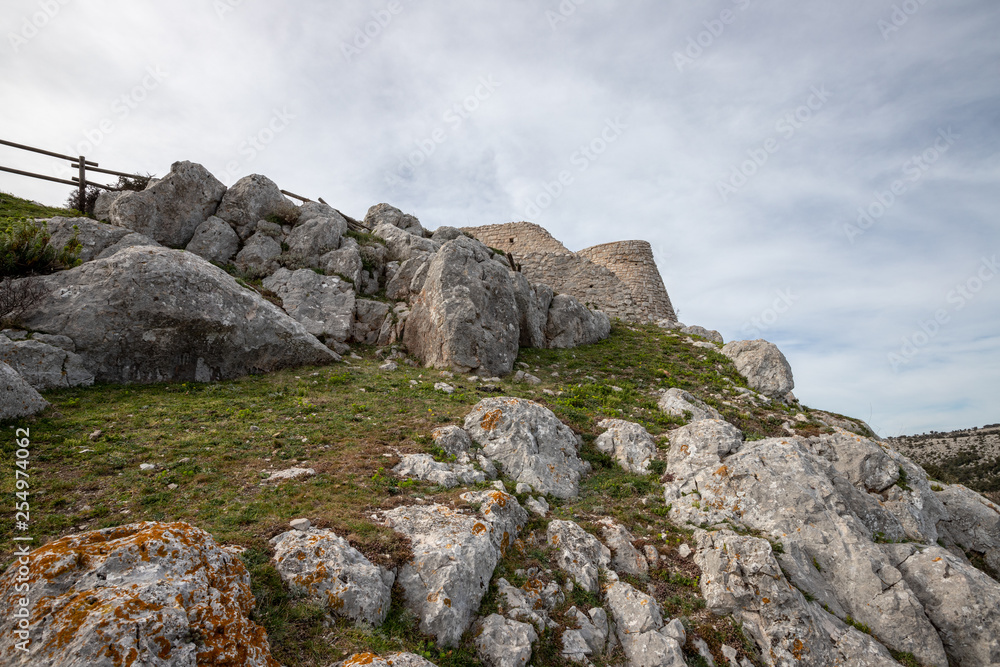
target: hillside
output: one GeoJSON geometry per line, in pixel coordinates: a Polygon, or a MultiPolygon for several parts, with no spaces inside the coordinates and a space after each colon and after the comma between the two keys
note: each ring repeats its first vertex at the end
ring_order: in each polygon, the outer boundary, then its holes
{"type": "MultiPolygon", "coordinates": [[[[35,278],[43,293],[0,338],[6,388],[0,409],[17,410],[34,400],[33,414],[5,421],[13,436],[2,441],[1,497],[30,504],[30,519],[0,512],[0,604],[28,606],[15,582],[31,580],[30,632],[44,637],[43,657],[169,664],[182,652],[192,664],[320,666],[354,665],[534,667],[579,664],[666,667],[817,665],[974,667],[1000,661],[1000,510],[964,487],[937,482],[874,435],[864,422],[802,405],[791,396],[791,369],[777,348],[761,340],[724,343],[716,332],[667,320],[644,324],[614,320],[523,276],[505,255],[451,228],[426,231],[414,217],[380,203],[360,222],[320,204],[290,205],[266,177],[249,176],[227,190],[199,165],[177,162],[148,199],[135,192],[110,208],[111,224],[81,218],[49,221],[53,245],[80,236],[80,265],[35,278]],[[158,218],[164,199],[194,192],[212,201],[179,200],[158,218]],[[25,566],[22,538],[29,529],[35,551],[25,566]],[[172,188],[182,178],[212,186],[172,188]]],[[[15,652],[13,616],[0,620],[0,658],[19,666],[33,663],[15,652]]],[[[0,217],[25,215],[27,203],[7,198],[0,217]]]]}
{"type": "Polygon", "coordinates": [[[936,432],[891,438],[887,440],[890,445],[919,463],[935,478],[950,483],[961,483],[989,497],[995,502],[1000,502],[1000,424],[991,424],[979,428],[963,429],[944,433],[936,432]]]}

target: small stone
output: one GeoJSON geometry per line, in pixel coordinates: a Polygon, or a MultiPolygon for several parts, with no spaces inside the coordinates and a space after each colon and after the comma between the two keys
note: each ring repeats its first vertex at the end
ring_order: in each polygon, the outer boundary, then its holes
{"type": "Polygon", "coordinates": [[[96,440],[98,438],[102,435],[102,431],[99,429],[92,432],[89,436],[89,440],[92,441],[96,440]]]}
{"type": "Polygon", "coordinates": [[[172,483],[167,486],[168,490],[176,490],[178,487],[178,485],[174,483],[172,483]]]}
{"type": "Polygon", "coordinates": [[[724,657],[733,665],[737,664],[738,653],[735,649],[725,644],[723,644],[721,648],[724,657]]]}
{"type": "Polygon", "coordinates": [[[505,487],[502,481],[498,480],[494,480],[496,481],[491,482],[491,486],[497,490],[501,491],[505,491],[505,487]]]}
{"type": "Polygon", "coordinates": [[[290,521],[289,525],[295,530],[302,531],[306,531],[312,525],[310,520],[305,518],[300,518],[290,521]]]}
{"type": "Polygon", "coordinates": [[[692,551],[690,547],[685,543],[678,546],[678,551],[679,555],[683,558],[687,558],[691,555],[692,551]]]}
{"type": "Polygon", "coordinates": [[[434,388],[436,390],[441,391],[447,394],[452,394],[454,391],[454,387],[446,383],[441,382],[435,383],[434,388]]]}
{"type": "Polygon", "coordinates": [[[455,378],[454,377],[454,373],[453,373],[449,371],[441,371],[439,375],[444,378],[449,379],[455,378]]]}
{"type": "Polygon", "coordinates": [[[391,372],[398,370],[398,364],[394,361],[389,361],[379,366],[379,370],[391,372]]]}
{"type": "Polygon", "coordinates": [[[145,463],[140,465],[140,470],[145,471],[150,471],[155,469],[156,468],[155,464],[151,464],[145,463]]]}
{"type": "Polygon", "coordinates": [[[803,423],[808,421],[808,417],[803,413],[797,413],[795,416],[795,420],[803,423]]]}
{"type": "Polygon", "coordinates": [[[611,389],[616,392],[620,392],[624,391],[623,388],[617,386],[613,386],[612,384],[611,389]]]}
{"type": "Polygon", "coordinates": [[[543,517],[547,516],[549,509],[547,502],[544,497],[529,497],[525,504],[525,508],[535,514],[543,517]]]}
{"type": "Polygon", "coordinates": [[[518,482],[515,488],[515,492],[518,494],[527,493],[531,494],[533,490],[531,485],[522,482],[518,482]]]}
{"type": "Polygon", "coordinates": [[[650,568],[656,568],[659,558],[659,554],[656,548],[652,545],[645,545],[643,548],[643,553],[650,568]]]}
{"type": "Polygon", "coordinates": [[[259,426],[253,425],[248,429],[252,432],[256,432],[260,430],[259,426]]]}

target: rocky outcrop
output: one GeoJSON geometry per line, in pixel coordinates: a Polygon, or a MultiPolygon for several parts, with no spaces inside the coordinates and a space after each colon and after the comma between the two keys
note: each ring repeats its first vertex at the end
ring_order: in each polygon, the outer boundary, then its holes
{"type": "Polygon", "coordinates": [[[274,561],[281,578],[295,591],[303,592],[324,607],[331,616],[345,617],[355,622],[378,626],[386,619],[391,603],[391,589],[396,575],[386,568],[374,565],[343,538],[328,530],[310,527],[305,530],[291,530],[270,539],[275,550],[274,561]]]}
{"type": "Polygon", "coordinates": [[[486,457],[500,466],[505,476],[531,486],[535,491],[561,498],[568,498],[577,496],[580,477],[589,471],[589,465],[580,459],[578,453],[580,442],[575,434],[548,409],[533,401],[516,398],[486,398],[477,404],[465,419],[464,427],[474,441],[481,446],[486,457]]]}
{"type": "Polygon", "coordinates": [[[707,419],[721,420],[723,418],[718,411],[684,390],[677,388],[672,388],[665,391],[658,402],[659,409],[664,413],[683,418],[689,413],[691,422],[707,419]]]}
{"type": "Polygon", "coordinates": [[[409,454],[404,456],[401,462],[393,468],[393,472],[401,477],[428,481],[449,488],[457,487],[459,484],[468,485],[484,482],[487,476],[481,471],[477,470],[471,465],[459,463],[452,464],[435,461],[431,455],[425,454],[409,454]]]}
{"type": "Polygon", "coordinates": [[[254,233],[257,222],[273,215],[291,222],[299,215],[294,204],[284,197],[276,184],[265,176],[254,174],[242,178],[232,185],[221,198],[215,215],[229,224],[237,233],[241,239],[247,239],[254,233]]]}
{"type": "Polygon", "coordinates": [[[141,192],[125,192],[110,207],[109,216],[112,224],[146,235],[160,244],[174,248],[182,248],[190,242],[197,227],[215,213],[227,188],[201,165],[187,161],[174,163],[168,174],[161,179],[152,182],[141,192]]]}
{"type": "MultiPolygon", "coordinates": [[[[530,283],[524,275],[518,272],[511,272],[513,283],[515,300],[519,321],[519,347],[534,348],[544,348],[549,346],[549,341],[546,337],[546,328],[554,294],[552,288],[546,285],[530,283]]],[[[589,314],[585,316],[588,322],[592,319],[589,314]]]]}
{"type": "Polygon", "coordinates": [[[480,243],[463,236],[446,243],[431,259],[421,293],[414,301],[404,332],[404,342],[410,352],[427,366],[439,368],[450,368],[463,373],[478,371],[491,376],[511,373],[517,353],[519,337],[518,321],[512,281],[505,266],[491,259],[489,251],[480,243]]]}
{"type": "Polygon", "coordinates": [[[982,554],[987,565],[996,573],[1000,573],[1000,506],[969,489],[961,485],[947,485],[935,494],[937,499],[942,502],[949,515],[937,525],[942,532],[945,541],[956,545],[964,552],[982,554]]]}
{"type": "Polygon", "coordinates": [[[431,236],[423,227],[416,217],[404,213],[398,209],[386,203],[380,203],[369,208],[362,224],[369,229],[374,229],[381,225],[389,225],[405,231],[419,237],[431,236]]]}
{"type": "Polygon", "coordinates": [[[591,592],[597,592],[599,588],[599,577],[601,572],[608,569],[611,563],[611,551],[595,537],[585,531],[574,521],[554,520],[549,523],[547,530],[547,543],[556,549],[555,563],[574,579],[578,585],[591,592]]]}
{"type": "Polygon", "coordinates": [[[527,519],[527,515],[514,497],[500,491],[462,496],[466,501],[480,504],[479,516],[463,513],[442,505],[412,506],[397,508],[384,513],[388,525],[411,539],[414,559],[399,569],[398,581],[404,592],[407,606],[418,618],[421,631],[434,636],[440,646],[456,646],[463,633],[470,627],[500,557],[527,519]]]}
{"type": "Polygon", "coordinates": [[[347,222],[339,213],[334,212],[326,217],[318,217],[307,220],[298,224],[286,238],[288,248],[287,255],[290,261],[299,266],[319,268],[328,263],[327,254],[340,248],[342,237],[348,229],[347,222]]]}
{"type": "Polygon", "coordinates": [[[609,583],[604,592],[608,606],[614,619],[618,638],[623,648],[630,667],[684,667],[686,663],[680,643],[665,628],[660,607],[655,598],[639,591],[629,584],[618,580],[617,576],[611,573],[609,583]]]}
{"type": "Polygon", "coordinates": [[[263,287],[276,293],[281,300],[283,310],[302,325],[311,335],[343,343],[350,338],[356,302],[354,290],[337,276],[322,276],[309,269],[301,269],[294,271],[281,268],[262,282],[263,287]]]}
{"type": "Polygon", "coordinates": [[[649,567],[645,557],[633,545],[634,537],[626,528],[609,517],[605,517],[598,522],[601,527],[601,537],[604,543],[612,552],[611,568],[621,574],[626,574],[640,576],[648,573],[649,567]]]}
{"type": "Polygon", "coordinates": [[[271,657],[266,632],[248,618],[254,607],[249,575],[239,558],[221,549],[207,533],[184,523],[157,523],[147,522],[83,533],[54,541],[28,554],[28,589],[25,593],[16,588],[19,569],[13,566],[0,575],[0,604],[7,612],[0,620],[0,662],[6,665],[64,665],[137,664],[167,666],[199,664],[278,667],[278,662],[271,657]],[[15,649],[19,631],[31,639],[30,654],[15,649]],[[28,608],[27,627],[19,628],[13,609],[28,608]],[[16,601],[26,595],[26,606],[16,601]]]}
{"type": "Polygon", "coordinates": [[[10,419],[29,416],[42,411],[49,405],[32,386],[28,383],[13,369],[5,363],[0,362],[0,419],[10,419]]]}
{"type": "Polygon", "coordinates": [[[212,216],[199,225],[195,230],[191,240],[186,247],[187,251],[198,255],[208,261],[223,264],[229,263],[239,250],[240,238],[230,225],[216,216],[212,216]]]}
{"type": "Polygon", "coordinates": [[[74,352],[33,339],[14,341],[0,335],[0,360],[12,368],[35,389],[40,391],[61,388],[92,385],[94,381],[94,374],[88,371],[81,357],[74,352]]]}
{"type": "Polygon", "coordinates": [[[475,643],[478,656],[487,667],[525,667],[532,656],[532,646],[538,639],[538,635],[530,624],[509,619],[493,613],[479,623],[475,635],[475,643]]]}
{"type": "Polygon", "coordinates": [[[607,429],[596,440],[594,444],[599,451],[610,455],[627,471],[639,474],[644,474],[648,472],[650,463],[656,455],[657,449],[656,443],[646,429],[639,424],[617,419],[605,419],[598,423],[598,428],[607,429]]]}
{"type": "Polygon", "coordinates": [[[340,359],[290,317],[254,292],[240,287],[232,277],[193,254],[156,247],[137,247],[124,250],[113,256],[39,279],[50,293],[23,315],[24,326],[36,331],[71,337],[88,371],[99,381],[118,382],[210,381],[300,365],[329,363],[340,359]]]}
{"type": "Polygon", "coordinates": [[[738,372],[745,377],[751,388],[767,396],[774,398],[784,398],[794,387],[791,367],[785,357],[775,345],[764,340],[759,339],[751,341],[736,341],[726,344],[720,352],[732,360],[738,372]]]}
{"type": "Polygon", "coordinates": [[[88,218],[72,218],[56,217],[51,219],[38,222],[44,224],[50,235],[49,244],[55,248],[62,248],[74,238],[80,243],[80,252],[78,256],[81,262],[90,262],[108,248],[114,245],[133,232],[128,229],[92,220],[88,218]]]}
{"type": "Polygon", "coordinates": [[[261,277],[269,275],[276,271],[279,266],[279,259],[282,253],[281,243],[269,234],[262,231],[258,231],[248,238],[243,247],[236,256],[234,262],[239,269],[252,277],[261,277]]]}
{"type": "Polygon", "coordinates": [[[593,344],[608,337],[610,333],[610,321],[607,315],[599,311],[590,311],[574,297],[564,294],[553,296],[548,312],[544,332],[547,343],[547,347],[561,349],[593,344]]]}

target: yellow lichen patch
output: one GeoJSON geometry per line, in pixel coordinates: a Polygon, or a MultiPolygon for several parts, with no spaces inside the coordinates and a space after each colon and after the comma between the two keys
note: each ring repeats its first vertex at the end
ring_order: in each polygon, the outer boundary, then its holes
{"type": "Polygon", "coordinates": [[[724,477],[728,476],[729,473],[727,465],[721,465],[713,474],[717,476],[724,477]]]}
{"type": "Polygon", "coordinates": [[[502,508],[506,507],[507,504],[510,497],[507,493],[497,490],[489,492],[489,495],[492,499],[495,504],[502,508]]]}
{"type": "Polygon", "coordinates": [[[343,667],[354,667],[371,664],[378,658],[375,654],[368,652],[364,653],[356,654],[343,663],[343,667]]]}
{"type": "Polygon", "coordinates": [[[484,533],[487,529],[486,525],[480,522],[476,522],[473,526],[471,530],[473,535],[480,535],[484,533]]]}
{"type": "Polygon", "coordinates": [[[452,600],[451,602],[450,598],[446,598],[443,600],[443,604],[450,608],[452,605],[452,600]]]}
{"type": "Polygon", "coordinates": [[[481,426],[485,431],[490,431],[496,428],[499,424],[503,415],[502,410],[496,409],[486,413],[481,420],[481,426]]]}
{"type": "Polygon", "coordinates": [[[796,638],[792,644],[792,653],[794,657],[798,660],[802,660],[802,657],[805,652],[805,647],[803,643],[800,639],[796,638]]]}
{"type": "Polygon", "coordinates": [[[765,597],[761,599],[764,604],[768,604],[770,603],[770,599],[766,597],[765,597]]]}

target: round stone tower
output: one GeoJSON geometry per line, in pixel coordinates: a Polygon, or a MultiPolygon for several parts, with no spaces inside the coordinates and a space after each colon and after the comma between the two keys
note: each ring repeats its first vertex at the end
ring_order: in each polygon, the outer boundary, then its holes
{"type": "Polygon", "coordinates": [[[673,321],[677,319],[664,284],[655,263],[651,246],[648,242],[640,240],[629,240],[603,244],[580,250],[576,254],[604,267],[616,275],[629,291],[639,309],[653,322],[663,319],[673,321]]]}

